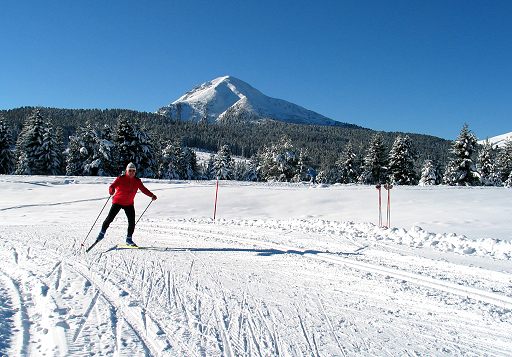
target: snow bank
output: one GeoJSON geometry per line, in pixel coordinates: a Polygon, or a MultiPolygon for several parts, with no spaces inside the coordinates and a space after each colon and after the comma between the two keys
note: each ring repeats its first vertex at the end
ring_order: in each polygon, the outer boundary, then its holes
{"type": "MultiPolygon", "coordinates": [[[[462,255],[488,257],[500,260],[512,260],[512,242],[508,241],[487,238],[481,239],[470,239],[464,235],[460,235],[453,233],[434,233],[426,231],[418,226],[413,226],[408,230],[401,228],[393,228],[389,229],[381,228],[371,223],[340,222],[317,219],[287,219],[283,220],[269,219],[241,220],[230,220],[222,219],[215,221],[209,220],[182,220],[185,222],[203,224],[219,224],[227,226],[253,227],[259,230],[266,229],[280,230],[284,233],[297,232],[304,234],[314,234],[331,237],[333,240],[337,237],[361,237],[361,241],[354,241],[362,246],[366,241],[381,242],[392,242],[396,244],[420,249],[427,247],[442,252],[453,252],[462,255]]],[[[303,248],[311,248],[304,245],[303,248]]]]}

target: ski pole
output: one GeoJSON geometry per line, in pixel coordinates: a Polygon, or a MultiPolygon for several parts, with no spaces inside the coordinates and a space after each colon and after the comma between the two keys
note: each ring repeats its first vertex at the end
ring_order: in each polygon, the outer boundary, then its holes
{"type": "Polygon", "coordinates": [[[94,226],[101,215],[101,214],[112,196],[109,196],[103,207],[100,212],[96,219],[91,227],[91,228],[88,233],[81,245],[81,247],[84,247],[85,242],[87,239],[94,226]]]}
{"type": "Polygon", "coordinates": [[[136,226],[139,221],[142,217],[151,204],[152,204],[153,200],[154,199],[152,199],[145,209],[140,216],[136,222],[135,225],[136,226]]]}

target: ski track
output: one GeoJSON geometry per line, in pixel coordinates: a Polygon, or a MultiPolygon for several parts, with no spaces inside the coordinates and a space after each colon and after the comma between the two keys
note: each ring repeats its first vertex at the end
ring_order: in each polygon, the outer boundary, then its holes
{"type": "Polygon", "coordinates": [[[285,253],[290,252],[298,252],[311,258],[348,266],[373,273],[377,273],[386,276],[391,276],[397,279],[407,280],[426,287],[431,287],[464,297],[469,297],[487,303],[496,305],[512,311],[512,297],[504,296],[500,294],[485,291],[469,287],[460,286],[456,284],[442,281],[398,269],[392,269],[375,264],[353,261],[329,255],[330,253],[316,252],[309,254],[310,250],[300,247],[264,242],[260,240],[243,238],[237,236],[224,233],[204,232],[205,231],[183,228],[179,228],[179,230],[194,234],[201,235],[203,239],[214,238],[227,241],[234,241],[249,245],[257,245],[265,247],[285,253]]]}
{"type": "Polygon", "coordinates": [[[20,290],[17,282],[3,272],[0,272],[0,333],[4,330],[4,338],[0,338],[0,356],[18,355],[20,356],[26,354],[29,341],[29,334],[27,320],[27,312],[23,302],[20,290]]]}
{"type": "MultiPolygon", "coordinates": [[[[511,344],[508,338],[512,303],[503,274],[483,282],[482,287],[496,285],[498,292],[454,282],[455,277],[434,262],[423,258],[413,268],[430,267],[423,272],[400,267],[402,257],[411,251],[392,246],[386,255],[378,255],[379,243],[363,242],[349,226],[345,236],[308,245],[308,238],[323,235],[313,231],[269,226],[257,230],[249,224],[211,223],[204,221],[163,221],[149,222],[143,220],[137,228],[137,237],[146,237],[154,249],[114,251],[108,238],[87,254],[69,254],[73,247],[63,239],[69,234],[52,225],[38,232],[29,226],[0,227],[0,258],[7,262],[0,267],[0,299],[6,303],[10,326],[0,328],[0,338],[11,342],[3,347],[8,355],[82,355],[89,354],[94,343],[103,346],[105,355],[165,355],[187,356],[392,355],[444,354],[455,355],[509,355],[511,344]],[[371,292],[371,285],[383,285],[398,293],[427,298],[425,305],[413,306],[395,301],[393,295],[381,297],[371,292]],[[343,272],[343,276],[327,279],[320,285],[318,272],[326,269],[343,272]],[[276,278],[270,288],[263,285],[264,271],[272,271],[276,278]],[[14,248],[29,239],[36,241],[41,247],[14,248]],[[236,270],[233,266],[247,260],[247,271],[236,270]],[[369,321],[364,309],[374,310],[378,315],[369,321]],[[78,307],[73,307],[73,296],[84,295],[78,307]],[[357,280],[368,282],[370,289],[358,288],[357,280]],[[53,343],[37,344],[43,338],[52,338],[53,343]],[[267,290],[275,291],[268,300],[264,297],[267,290]],[[287,282],[286,288],[277,284],[280,278],[287,282]],[[464,310],[455,310],[455,305],[464,303],[464,310]],[[232,251],[231,257],[222,258],[222,253],[232,251]],[[347,300],[332,301],[334,295],[347,300]],[[447,311],[458,311],[455,316],[449,316],[447,311]],[[498,328],[491,330],[486,324],[494,324],[498,328]],[[282,269],[289,264],[297,269],[282,269]],[[461,323],[469,331],[463,334],[461,323]]],[[[109,237],[121,236],[124,229],[111,227],[109,237]]],[[[81,227],[71,227],[71,231],[82,232],[81,227]]]]}

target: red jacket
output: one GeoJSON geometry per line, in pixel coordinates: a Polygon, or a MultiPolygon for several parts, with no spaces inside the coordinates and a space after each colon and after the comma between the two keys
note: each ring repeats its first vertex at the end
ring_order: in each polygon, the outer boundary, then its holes
{"type": "Polygon", "coordinates": [[[139,189],[145,194],[150,197],[154,196],[152,192],[147,189],[139,178],[135,177],[131,178],[127,175],[123,175],[116,178],[114,182],[109,186],[109,191],[110,195],[114,195],[112,202],[123,206],[129,206],[134,204],[134,198],[136,194],[139,189]]]}

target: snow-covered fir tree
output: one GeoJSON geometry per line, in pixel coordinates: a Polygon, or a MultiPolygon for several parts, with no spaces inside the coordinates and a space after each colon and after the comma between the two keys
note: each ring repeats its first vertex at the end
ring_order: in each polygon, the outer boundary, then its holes
{"type": "Polygon", "coordinates": [[[14,166],[15,162],[14,158],[14,154],[12,150],[12,144],[13,144],[11,132],[3,120],[3,118],[0,118],[0,174],[10,174],[14,173],[14,166]]]}
{"type": "Polygon", "coordinates": [[[215,156],[214,154],[210,154],[208,160],[204,163],[202,165],[202,170],[201,168],[202,174],[202,178],[208,180],[213,179],[215,178],[214,165],[215,156]]]}
{"type": "Polygon", "coordinates": [[[58,175],[63,173],[61,169],[63,161],[63,157],[61,147],[57,142],[56,135],[53,129],[53,125],[49,119],[46,123],[43,134],[43,140],[41,144],[41,158],[43,167],[45,167],[45,174],[54,175],[58,175]]]}
{"type": "Polygon", "coordinates": [[[43,175],[48,174],[48,170],[44,165],[44,160],[45,152],[43,148],[43,143],[48,132],[46,128],[46,123],[39,109],[36,109],[27,119],[18,137],[16,145],[16,174],[27,175],[43,175]]]}
{"type": "Polygon", "coordinates": [[[457,139],[453,142],[451,151],[452,157],[447,165],[444,177],[444,182],[449,185],[468,186],[480,185],[480,176],[477,171],[473,160],[476,152],[477,144],[477,138],[469,129],[467,124],[464,125],[457,139]]]}
{"type": "Polygon", "coordinates": [[[421,176],[419,181],[419,185],[423,186],[436,185],[438,182],[437,172],[436,168],[433,163],[432,160],[425,160],[423,166],[421,170],[421,176]]]}
{"type": "Polygon", "coordinates": [[[506,181],[509,179],[512,172],[512,139],[508,139],[505,143],[503,147],[499,151],[497,161],[498,170],[501,174],[502,181],[506,181]]]}
{"type": "Polygon", "coordinates": [[[97,159],[99,149],[98,146],[98,135],[97,131],[90,122],[86,122],[84,127],[79,127],[74,135],[70,137],[67,153],[66,170],[66,175],[74,175],[85,176],[98,175],[97,163],[93,164],[97,159]]]}
{"type": "Polygon", "coordinates": [[[216,178],[220,180],[234,180],[234,175],[233,169],[234,167],[234,163],[231,157],[230,149],[228,145],[222,145],[214,159],[213,167],[214,173],[216,178]]]}
{"type": "Polygon", "coordinates": [[[245,181],[245,176],[247,168],[247,165],[245,161],[239,160],[241,161],[234,161],[233,166],[233,179],[237,181],[245,181]]]}
{"type": "Polygon", "coordinates": [[[359,179],[360,182],[366,184],[373,184],[384,183],[388,181],[387,174],[388,173],[386,149],[383,143],[383,139],[382,135],[378,133],[373,136],[363,160],[362,172],[359,179]]]}
{"type": "Polygon", "coordinates": [[[87,159],[89,155],[89,151],[84,147],[80,138],[80,131],[84,129],[79,128],[75,134],[69,137],[69,142],[68,147],[66,151],[66,175],[73,176],[79,176],[84,175],[84,163],[87,159]]]}
{"type": "Polygon", "coordinates": [[[316,169],[315,182],[318,183],[325,183],[329,184],[338,183],[340,174],[339,175],[338,167],[335,165],[331,165],[333,166],[325,167],[326,166],[320,167],[317,171],[316,169]]]}
{"type": "Polygon", "coordinates": [[[159,169],[159,178],[174,180],[179,179],[183,179],[185,174],[184,155],[183,151],[178,143],[174,143],[169,141],[165,144],[161,154],[160,166],[159,169]]]}
{"type": "Polygon", "coordinates": [[[64,146],[64,135],[63,128],[59,126],[56,129],[55,133],[56,139],[55,137],[56,143],[56,149],[60,156],[60,160],[61,164],[60,163],[59,171],[63,174],[67,173],[66,172],[66,150],[64,146]]]}
{"type": "Polygon", "coordinates": [[[197,157],[195,151],[190,148],[186,147],[183,150],[184,173],[184,175],[183,179],[192,180],[196,178],[197,178],[199,170],[198,168],[197,157]]]}
{"type": "Polygon", "coordinates": [[[413,147],[412,141],[408,135],[403,137],[399,135],[395,140],[390,151],[389,158],[389,174],[391,183],[398,185],[413,185],[417,184],[417,175],[414,168],[414,164],[417,156],[415,149],[413,147]]]}
{"type": "Polygon", "coordinates": [[[509,188],[512,188],[512,171],[511,171],[506,181],[505,182],[505,186],[509,188]]]}
{"type": "Polygon", "coordinates": [[[137,175],[140,177],[147,177],[149,178],[156,177],[157,171],[157,159],[155,155],[155,150],[152,141],[146,132],[139,127],[137,123],[130,123],[127,118],[121,116],[118,120],[118,123],[114,142],[117,147],[118,155],[118,167],[122,167],[124,169],[129,162],[133,162],[137,168],[137,175]]]}
{"type": "Polygon", "coordinates": [[[252,156],[249,160],[240,160],[234,162],[234,167],[233,171],[234,175],[234,179],[238,181],[252,181],[254,182],[259,181],[258,172],[258,168],[259,164],[256,156],[252,156]]]}
{"type": "Polygon", "coordinates": [[[317,171],[316,180],[317,181],[315,182],[324,184],[335,183],[335,177],[333,171],[324,169],[317,171]]]}
{"type": "Polygon", "coordinates": [[[309,157],[305,149],[299,149],[299,155],[297,163],[296,168],[295,174],[291,180],[293,182],[299,182],[314,181],[316,178],[316,172],[313,174],[309,157]]]}
{"type": "Polygon", "coordinates": [[[97,176],[116,176],[118,169],[114,166],[117,161],[117,150],[115,145],[114,145],[112,129],[110,126],[105,124],[101,129],[97,137],[97,144],[96,151],[94,155],[94,160],[91,164],[91,170],[97,171],[97,176]]]}
{"type": "Polygon", "coordinates": [[[134,163],[136,164],[139,177],[153,178],[157,176],[158,159],[157,159],[155,147],[152,140],[149,136],[144,128],[139,128],[138,125],[135,125],[135,136],[137,145],[136,148],[138,149],[134,163]]]}
{"type": "Polygon", "coordinates": [[[289,181],[296,175],[299,156],[297,155],[291,142],[287,137],[283,137],[278,143],[265,147],[259,156],[260,165],[258,169],[259,173],[263,180],[268,181],[277,181],[284,182],[289,181]]]}
{"type": "Polygon", "coordinates": [[[259,163],[258,158],[255,154],[246,162],[244,162],[243,168],[244,170],[239,179],[238,177],[237,180],[246,181],[250,181],[255,182],[260,180],[258,175],[258,171],[259,163]]]}
{"type": "Polygon", "coordinates": [[[359,175],[359,164],[355,153],[353,149],[352,143],[349,142],[345,147],[341,155],[335,164],[335,175],[333,178],[333,183],[345,183],[343,184],[355,183],[358,181],[359,175]]]}
{"type": "Polygon", "coordinates": [[[479,152],[477,162],[477,168],[480,173],[481,183],[486,186],[502,186],[501,174],[497,168],[497,151],[487,139],[482,146],[479,152]]]}

